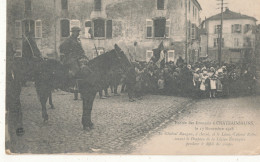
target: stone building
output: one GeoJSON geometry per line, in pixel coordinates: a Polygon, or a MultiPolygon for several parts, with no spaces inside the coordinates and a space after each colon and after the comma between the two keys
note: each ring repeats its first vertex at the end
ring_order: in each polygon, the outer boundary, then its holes
{"type": "Polygon", "coordinates": [[[182,56],[183,58],[187,57],[187,61],[195,61],[199,55],[199,44],[197,30],[200,23],[200,15],[201,7],[197,0],[12,0],[7,2],[7,34],[7,41],[13,41],[19,57],[21,50],[22,35],[27,31],[33,31],[37,43],[44,56],[57,59],[60,57],[59,50],[60,43],[70,36],[70,29],[74,26],[78,26],[82,29],[80,39],[84,49],[89,58],[93,58],[112,48],[116,42],[131,59],[135,59],[141,61],[148,61],[153,54],[152,49],[157,48],[159,44],[163,41],[165,49],[168,51],[167,56],[167,61],[175,61],[177,57],[182,56]]]}
{"type": "MultiPolygon", "coordinates": [[[[256,37],[255,33],[253,29],[255,28],[257,20],[253,17],[252,17],[231,11],[227,8],[223,14],[223,27],[222,50],[222,62],[230,63],[231,62],[235,63],[236,62],[241,63],[246,60],[253,57],[255,49],[255,45],[256,37]]],[[[217,14],[207,19],[202,23],[207,32],[207,49],[207,53],[202,55],[207,55],[210,60],[218,60],[218,53],[219,35],[220,31],[219,31],[221,20],[221,14],[217,14]]]]}

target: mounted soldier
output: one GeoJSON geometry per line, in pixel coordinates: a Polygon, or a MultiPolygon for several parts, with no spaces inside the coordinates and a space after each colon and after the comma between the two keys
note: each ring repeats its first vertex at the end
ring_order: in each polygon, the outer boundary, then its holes
{"type": "Polygon", "coordinates": [[[75,77],[78,73],[80,70],[80,62],[83,58],[87,63],[89,60],[85,54],[85,52],[82,47],[80,40],[78,38],[80,34],[81,29],[78,27],[72,27],[71,32],[72,33],[71,36],[60,45],[60,51],[63,55],[64,53],[64,58],[61,60],[64,65],[68,67],[70,76],[73,77],[75,77]]]}

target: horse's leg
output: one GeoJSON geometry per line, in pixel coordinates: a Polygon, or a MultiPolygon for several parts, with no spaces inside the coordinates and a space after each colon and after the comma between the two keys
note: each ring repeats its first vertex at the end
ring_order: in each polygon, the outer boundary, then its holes
{"type": "Polygon", "coordinates": [[[55,108],[52,101],[52,91],[50,91],[49,96],[49,103],[51,107],[51,109],[55,109],[55,108]]]}
{"type": "Polygon", "coordinates": [[[40,100],[42,108],[42,117],[44,120],[45,123],[48,119],[48,116],[46,107],[46,103],[49,96],[47,95],[42,95],[41,97],[40,95],[40,100]]]}
{"type": "Polygon", "coordinates": [[[92,92],[88,94],[84,93],[82,94],[83,104],[83,111],[82,120],[83,128],[84,130],[88,130],[88,129],[93,127],[93,124],[91,120],[91,113],[93,105],[93,104],[96,94],[95,92],[92,92]]]}

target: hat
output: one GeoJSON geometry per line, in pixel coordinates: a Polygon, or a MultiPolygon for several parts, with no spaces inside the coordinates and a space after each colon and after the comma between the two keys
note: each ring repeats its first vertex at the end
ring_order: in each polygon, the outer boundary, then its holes
{"type": "Polygon", "coordinates": [[[77,31],[81,31],[81,29],[79,27],[75,26],[71,28],[71,32],[77,31]]]}
{"type": "Polygon", "coordinates": [[[213,67],[211,67],[210,70],[211,72],[215,72],[215,68],[213,67]]]}

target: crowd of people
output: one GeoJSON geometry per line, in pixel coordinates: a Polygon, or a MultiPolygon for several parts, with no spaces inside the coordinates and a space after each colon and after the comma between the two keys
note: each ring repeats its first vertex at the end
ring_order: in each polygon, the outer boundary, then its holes
{"type": "Polygon", "coordinates": [[[247,64],[242,65],[238,64],[225,64],[220,67],[215,61],[211,61],[198,62],[192,65],[184,63],[183,59],[179,58],[176,63],[172,62],[167,63],[162,66],[158,67],[155,63],[151,62],[147,63],[142,62],[134,63],[135,67],[136,81],[135,90],[136,96],[141,96],[145,94],[152,94],[173,95],[188,96],[202,98],[212,98],[228,96],[233,95],[246,95],[253,94],[255,89],[256,83],[256,79],[252,68],[247,64]]]}
{"type": "Polygon", "coordinates": [[[170,62],[159,66],[152,61],[148,63],[146,62],[132,62],[133,66],[127,75],[118,69],[111,71],[107,78],[110,79],[110,84],[103,90],[99,91],[100,98],[103,99],[110,97],[108,90],[110,86],[111,92],[116,96],[120,95],[118,89],[119,84],[121,84],[121,93],[128,92],[129,102],[133,102],[137,99],[142,99],[142,96],[147,94],[160,95],[171,95],[187,97],[204,98],[214,98],[241,95],[250,95],[255,93],[256,79],[252,67],[248,64],[224,64],[220,67],[217,62],[211,61],[198,62],[192,65],[184,63],[184,59],[179,58],[176,63],[170,62]]]}

